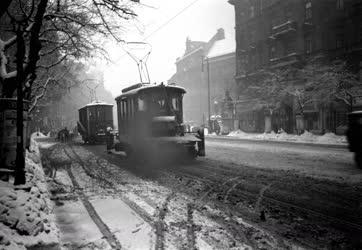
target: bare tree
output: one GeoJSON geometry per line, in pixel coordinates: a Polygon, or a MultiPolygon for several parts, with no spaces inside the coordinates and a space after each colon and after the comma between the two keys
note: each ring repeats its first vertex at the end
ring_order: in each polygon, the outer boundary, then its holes
{"type": "MultiPolygon", "coordinates": [[[[47,70],[61,63],[69,57],[77,58],[88,57],[97,52],[102,55],[106,54],[101,45],[100,41],[106,37],[113,37],[117,41],[121,41],[122,26],[120,20],[126,20],[135,16],[130,2],[107,0],[94,0],[90,1],[82,0],[65,1],[59,0],[34,0],[30,1],[16,0],[6,0],[1,3],[0,19],[6,14],[10,22],[8,26],[12,28],[14,35],[10,38],[4,35],[2,30],[0,37],[0,97],[13,97],[16,89],[17,103],[17,128],[18,138],[17,151],[15,184],[25,184],[25,177],[24,168],[25,160],[23,146],[23,97],[31,97],[35,86],[37,91],[41,89],[44,91],[52,81],[53,77],[35,84],[40,67],[47,70]],[[52,57],[57,60],[47,60],[50,64],[43,65],[39,63],[44,56],[52,57]],[[16,56],[9,59],[10,52],[16,46],[16,56]],[[11,59],[16,59],[16,65],[14,69],[11,59]]],[[[34,101],[38,100],[43,94],[39,95],[34,101]]]]}
{"type": "Polygon", "coordinates": [[[345,60],[337,60],[326,63],[313,61],[301,70],[305,80],[307,88],[311,93],[313,97],[321,103],[327,104],[333,101],[339,101],[343,103],[352,110],[354,96],[362,90],[362,79],[358,79],[357,73],[352,70],[345,60]]]}
{"type": "Polygon", "coordinates": [[[350,69],[345,60],[327,61],[322,57],[312,57],[304,62],[304,64],[297,67],[291,67],[273,70],[266,68],[260,71],[257,78],[244,88],[243,94],[256,100],[263,107],[269,110],[270,115],[281,106],[286,97],[292,96],[297,108],[296,113],[300,115],[301,122],[304,123],[304,112],[306,107],[311,104],[329,104],[334,101],[341,101],[348,106],[352,111],[353,97],[356,92],[362,90],[362,83],[358,78],[357,74],[350,69]]]}

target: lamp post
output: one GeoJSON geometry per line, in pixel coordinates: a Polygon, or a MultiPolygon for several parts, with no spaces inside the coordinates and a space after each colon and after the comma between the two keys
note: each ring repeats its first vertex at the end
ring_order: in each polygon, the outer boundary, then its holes
{"type": "Polygon", "coordinates": [[[210,112],[211,107],[210,102],[210,72],[209,63],[209,59],[210,58],[206,57],[207,65],[207,82],[208,98],[208,126],[210,126],[211,110],[210,112]]]}

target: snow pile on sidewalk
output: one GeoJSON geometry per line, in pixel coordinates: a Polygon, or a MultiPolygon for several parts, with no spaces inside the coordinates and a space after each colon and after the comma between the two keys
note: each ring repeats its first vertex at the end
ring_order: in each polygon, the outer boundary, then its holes
{"type": "Polygon", "coordinates": [[[280,133],[276,133],[273,131],[270,133],[257,134],[255,133],[247,133],[241,130],[237,130],[230,133],[226,136],[239,138],[243,139],[258,140],[263,140],[286,141],[291,142],[308,143],[325,144],[336,145],[334,144],[342,145],[347,143],[346,136],[339,136],[332,133],[327,133],[323,135],[316,135],[311,133],[307,131],[300,135],[288,134],[282,130],[280,133]]]}
{"type": "Polygon", "coordinates": [[[55,223],[55,217],[52,212],[53,207],[51,203],[43,170],[41,166],[38,148],[35,141],[32,140],[31,150],[35,150],[26,154],[26,185],[22,186],[14,186],[12,183],[0,181],[0,249],[22,249],[42,247],[42,249],[49,249],[56,248],[59,241],[59,234],[58,229],[55,223]]]}

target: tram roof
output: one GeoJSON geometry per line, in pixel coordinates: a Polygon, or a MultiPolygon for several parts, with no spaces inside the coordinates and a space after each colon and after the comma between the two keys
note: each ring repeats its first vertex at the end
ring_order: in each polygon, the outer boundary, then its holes
{"type": "Polygon", "coordinates": [[[94,102],[88,104],[80,108],[81,109],[88,107],[97,106],[113,106],[113,104],[111,104],[103,102],[98,101],[94,101],[94,102]]]}
{"type": "Polygon", "coordinates": [[[140,87],[137,87],[133,89],[132,90],[132,86],[128,87],[131,88],[129,91],[127,91],[123,93],[115,98],[116,100],[124,96],[128,96],[137,94],[142,91],[147,90],[154,89],[158,88],[162,86],[169,89],[173,89],[181,91],[182,93],[186,93],[186,90],[182,87],[174,85],[153,84],[140,84],[140,87]]]}

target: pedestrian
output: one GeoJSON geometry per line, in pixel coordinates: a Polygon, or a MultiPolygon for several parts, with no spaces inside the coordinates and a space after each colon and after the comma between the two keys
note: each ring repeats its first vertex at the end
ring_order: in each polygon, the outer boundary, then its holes
{"type": "Polygon", "coordinates": [[[106,148],[108,153],[111,153],[111,150],[113,146],[114,140],[113,135],[113,131],[111,127],[107,127],[106,132],[106,148]]]}
{"type": "Polygon", "coordinates": [[[64,131],[64,142],[68,142],[69,136],[69,132],[66,126],[63,131],[64,131]]]}

